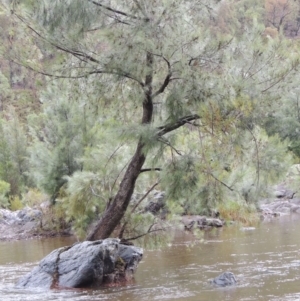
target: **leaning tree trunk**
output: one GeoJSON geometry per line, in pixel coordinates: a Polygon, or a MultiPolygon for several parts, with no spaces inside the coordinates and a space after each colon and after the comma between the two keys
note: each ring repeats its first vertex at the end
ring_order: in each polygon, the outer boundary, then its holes
{"type": "MultiPolygon", "coordinates": [[[[144,144],[140,138],[135,152],[126,170],[116,195],[91,233],[87,236],[86,240],[93,240],[104,239],[110,236],[124,215],[130,202],[135,186],[136,181],[139,175],[146,158],[143,149],[144,144]]],[[[151,124],[153,112],[152,89],[152,83],[153,75],[152,77],[153,54],[147,52],[146,63],[149,72],[145,79],[144,90],[143,113],[142,124],[151,124]]]]}
{"type": "Polygon", "coordinates": [[[136,151],[126,171],[121,183],[118,191],[112,202],[104,213],[102,217],[97,224],[95,228],[90,234],[87,238],[87,240],[92,240],[103,239],[109,237],[124,215],[126,211],[132,196],[134,189],[136,181],[139,175],[146,158],[142,151],[143,146],[140,142],[137,147],[136,151]]]}

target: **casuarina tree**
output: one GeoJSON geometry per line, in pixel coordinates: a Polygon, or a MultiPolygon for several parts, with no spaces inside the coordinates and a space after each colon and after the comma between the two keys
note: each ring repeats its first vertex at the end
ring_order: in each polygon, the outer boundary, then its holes
{"type": "MultiPolygon", "coordinates": [[[[76,0],[47,0],[20,4],[13,0],[10,9],[13,17],[25,27],[39,46],[44,56],[53,57],[52,63],[42,65],[39,61],[22,60],[23,65],[51,78],[77,81],[83,88],[86,105],[96,107],[99,118],[95,120],[99,127],[109,125],[130,138],[130,151],[134,141],[135,145],[131,155],[127,157],[125,167],[120,169],[104,208],[95,227],[87,237],[88,240],[102,239],[110,236],[124,216],[132,199],[137,179],[146,171],[160,173],[158,180],[165,184],[164,177],[168,178],[169,192],[188,193],[198,186],[200,172],[226,189],[233,191],[233,181],[230,185],[213,171],[218,158],[211,151],[223,148],[229,157],[234,154],[237,137],[246,131],[249,138],[255,145],[257,156],[259,146],[254,136],[259,120],[268,106],[278,95],[276,88],[281,81],[291,79],[299,61],[281,50],[283,41],[265,37],[263,25],[256,22],[257,18],[251,9],[241,6],[223,15],[224,5],[218,1],[160,1],[126,0],[122,1],[76,0]],[[188,133],[198,132],[200,138],[198,146],[185,152],[178,150],[173,133],[183,129],[188,133]],[[210,159],[200,160],[206,149],[210,151],[210,159]],[[239,9],[245,9],[246,18],[240,18],[239,9]],[[231,24],[226,23],[233,15],[235,22],[231,24]],[[201,164],[200,170],[194,167],[201,164]],[[201,144],[205,137],[205,145],[201,144]]],[[[254,169],[260,169],[258,155],[254,169]]],[[[224,165],[221,169],[229,172],[230,168],[224,165]]]]}

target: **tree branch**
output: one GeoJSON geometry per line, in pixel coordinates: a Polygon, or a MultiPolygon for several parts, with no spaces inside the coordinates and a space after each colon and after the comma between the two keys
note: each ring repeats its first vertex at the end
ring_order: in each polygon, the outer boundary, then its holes
{"type": "Polygon", "coordinates": [[[165,229],[164,228],[154,229],[152,231],[152,227],[156,225],[155,223],[153,224],[149,227],[149,228],[147,232],[137,236],[126,239],[126,241],[134,240],[142,237],[151,233],[161,231],[165,231],[165,229]]]}
{"type": "Polygon", "coordinates": [[[216,181],[220,183],[231,191],[234,191],[234,189],[229,186],[225,183],[214,176],[211,172],[206,172],[206,171],[204,172],[208,174],[212,177],[216,180],[216,181]]]}
{"type": "MultiPolygon", "coordinates": [[[[160,182],[156,182],[156,183],[152,185],[148,191],[142,196],[134,206],[131,211],[130,214],[132,214],[140,204],[149,194],[159,183],[160,182]]],[[[119,233],[118,238],[123,238],[123,235],[127,225],[129,221],[130,220],[126,220],[123,225],[119,233]]]]}
{"type": "Polygon", "coordinates": [[[152,53],[148,52],[147,51],[146,58],[147,73],[145,77],[145,82],[143,87],[145,96],[144,95],[143,105],[143,109],[142,124],[147,124],[151,123],[152,120],[153,110],[152,87],[153,79],[153,64],[154,58],[152,53]]]}
{"type": "Polygon", "coordinates": [[[179,155],[182,156],[182,153],[173,146],[167,139],[163,137],[159,137],[158,140],[159,141],[165,144],[171,148],[173,150],[179,155]]]}
{"type": "Polygon", "coordinates": [[[170,82],[171,77],[172,75],[170,62],[164,57],[162,56],[163,60],[164,59],[168,66],[168,73],[163,83],[159,89],[152,95],[152,98],[154,98],[158,95],[164,92],[165,88],[167,87],[170,82]]]}
{"type": "Polygon", "coordinates": [[[102,70],[95,70],[81,74],[73,76],[71,75],[58,75],[43,71],[35,69],[32,67],[28,65],[24,65],[16,61],[13,61],[14,63],[18,65],[26,68],[37,73],[47,76],[55,78],[66,78],[75,79],[84,78],[90,75],[97,74],[102,74],[115,75],[122,76],[135,81],[141,85],[143,87],[144,87],[144,83],[135,78],[129,74],[116,71],[102,70]]]}
{"type": "Polygon", "coordinates": [[[91,189],[93,195],[102,199],[105,201],[107,201],[104,197],[96,193],[92,186],[93,185],[90,185],[90,189],[91,189]]]}
{"type": "Polygon", "coordinates": [[[146,169],[141,169],[140,173],[151,171],[160,171],[163,169],[159,168],[144,168],[146,169]]]}
{"type": "MultiPolygon", "coordinates": [[[[66,48],[55,43],[49,40],[40,33],[30,25],[20,16],[16,14],[14,15],[22,22],[33,32],[40,38],[59,50],[72,55],[79,59],[83,58],[85,62],[89,61],[95,63],[100,64],[100,61],[93,57],[79,50],[74,50],[66,48]]],[[[89,75],[96,74],[108,74],[122,76],[135,81],[141,85],[143,87],[144,87],[144,83],[136,78],[132,75],[127,72],[125,72],[121,70],[95,70],[76,76],[55,75],[47,72],[35,70],[35,69],[29,66],[22,65],[22,66],[27,68],[31,70],[47,76],[58,78],[83,78],[89,75]]],[[[19,62],[18,64],[21,65],[19,62]]]]}
{"type": "MultiPolygon", "coordinates": [[[[295,70],[298,65],[299,65],[300,61],[297,61],[297,62],[293,64],[291,68],[282,75],[274,82],[268,87],[261,91],[263,93],[267,92],[267,91],[275,86],[286,78],[291,72],[295,70]]],[[[262,83],[261,81],[260,85],[262,83]]]]}
{"type": "Polygon", "coordinates": [[[167,133],[177,129],[185,124],[190,122],[194,120],[200,119],[200,116],[196,114],[192,114],[194,115],[189,115],[181,118],[175,122],[164,125],[157,128],[158,129],[157,136],[160,137],[167,133]]]}
{"type": "Polygon", "coordinates": [[[248,125],[247,128],[250,133],[252,137],[254,142],[255,142],[256,157],[257,163],[256,173],[257,175],[257,181],[256,190],[258,190],[258,186],[260,181],[260,164],[259,151],[258,142],[256,137],[248,125]]]}
{"type": "Polygon", "coordinates": [[[132,214],[140,204],[149,194],[159,183],[160,182],[157,182],[151,186],[149,190],[148,188],[148,191],[144,194],[142,198],[141,197],[132,209],[131,212],[132,214]]]}
{"type": "Polygon", "coordinates": [[[79,56],[89,60],[89,61],[94,62],[99,64],[101,62],[99,61],[93,57],[85,53],[78,50],[73,50],[65,48],[52,42],[47,39],[40,33],[29,24],[28,23],[24,18],[14,12],[14,15],[23,23],[33,32],[40,38],[43,40],[44,40],[57,49],[73,55],[75,56],[79,56]]]}
{"type": "Polygon", "coordinates": [[[87,0],[90,2],[107,10],[120,15],[130,18],[138,20],[141,20],[148,21],[149,19],[137,17],[138,16],[132,15],[131,14],[115,9],[114,9],[108,6],[102,4],[96,1],[92,0],[87,0]]]}

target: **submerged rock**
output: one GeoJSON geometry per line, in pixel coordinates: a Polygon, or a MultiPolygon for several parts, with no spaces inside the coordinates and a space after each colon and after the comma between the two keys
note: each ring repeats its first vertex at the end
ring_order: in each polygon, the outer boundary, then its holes
{"type": "Polygon", "coordinates": [[[218,218],[211,218],[204,216],[197,215],[193,215],[191,216],[182,216],[182,218],[181,220],[185,228],[185,230],[191,230],[195,227],[197,227],[201,229],[204,229],[212,227],[221,227],[224,225],[224,221],[218,218]]]}
{"type": "Polygon", "coordinates": [[[16,287],[21,288],[34,288],[38,287],[47,289],[59,287],[74,288],[93,287],[97,287],[105,283],[115,283],[132,279],[134,273],[143,255],[143,250],[137,247],[121,245],[118,239],[106,239],[91,242],[87,241],[70,246],[57,249],[52,252],[48,255],[29,273],[23,277],[17,282],[16,287]]]}
{"type": "Polygon", "coordinates": [[[228,286],[234,285],[238,282],[237,281],[233,273],[231,272],[224,272],[209,282],[214,285],[223,287],[228,286]]]}

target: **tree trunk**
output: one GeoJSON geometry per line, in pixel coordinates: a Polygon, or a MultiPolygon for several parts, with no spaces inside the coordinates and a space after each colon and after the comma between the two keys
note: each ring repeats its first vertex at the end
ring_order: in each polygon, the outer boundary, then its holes
{"type": "MultiPolygon", "coordinates": [[[[92,240],[104,239],[110,236],[124,215],[130,202],[135,186],[136,181],[139,175],[146,158],[146,156],[143,151],[144,144],[140,138],[135,152],[127,168],[116,195],[91,233],[87,236],[86,240],[92,240]]],[[[142,124],[151,124],[153,112],[152,89],[152,81],[153,77],[152,72],[153,58],[153,54],[147,52],[146,63],[149,72],[145,79],[143,109],[142,124]]]]}
{"type": "Polygon", "coordinates": [[[134,189],[136,181],[139,175],[146,158],[142,151],[143,146],[140,142],[137,147],[136,151],[126,171],[121,183],[118,191],[116,195],[110,205],[104,213],[102,217],[97,224],[94,230],[90,234],[87,238],[87,240],[92,240],[103,239],[109,237],[124,215],[126,211],[132,196],[134,189]]]}

